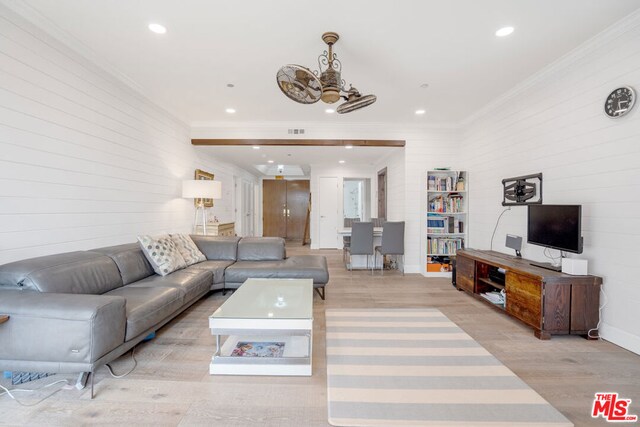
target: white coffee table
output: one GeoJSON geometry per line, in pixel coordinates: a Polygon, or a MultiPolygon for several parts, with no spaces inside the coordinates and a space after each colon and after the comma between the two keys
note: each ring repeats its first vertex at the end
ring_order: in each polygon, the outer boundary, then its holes
{"type": "Polygon", "coordinates": [[[271,375],[310,376],[312,372],[313,310],[313,279],[249,279],[224,302],[209,318],[209,324],[212,334],[216,336],[216,350],[210,365],[210,374],[235,375],[271,375]],[[284,344],[283,352],[280,357],[263,357],[231,356],[239,342],[284,344]],[[221,346],[221,336],[228,337],[221,346]]]}

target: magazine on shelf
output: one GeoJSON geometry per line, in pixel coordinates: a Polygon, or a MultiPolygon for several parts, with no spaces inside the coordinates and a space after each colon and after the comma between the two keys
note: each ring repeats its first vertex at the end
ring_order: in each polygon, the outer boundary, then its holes
{"type": "Polygon", "coordinates": [[[283,356],[285,344],[284,342],[255,342],[239,341],[230,355],[234,357],[261,357],[278,358],[283,356]]]}

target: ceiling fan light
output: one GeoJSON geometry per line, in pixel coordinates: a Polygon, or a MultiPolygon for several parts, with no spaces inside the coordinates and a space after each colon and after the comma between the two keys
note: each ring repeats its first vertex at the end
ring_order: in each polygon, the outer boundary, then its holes
{"type": "Polygon", "coordinates": [[[332,88],[323,88],[321,99],[324,102],[330,104],[337,102],[340,98],[340,93],[338,89],[332,88]]]}

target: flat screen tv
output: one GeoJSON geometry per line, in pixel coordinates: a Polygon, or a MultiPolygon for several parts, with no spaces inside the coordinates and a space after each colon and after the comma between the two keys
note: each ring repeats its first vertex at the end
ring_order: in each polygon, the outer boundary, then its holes
{"type": "Polygon", "coordinates": [[[582,253],[581,220],[581,205],[548,205],[541,204],[537,205],[528,205],[527,242],[532,244],[574,253],[582,253]]]}

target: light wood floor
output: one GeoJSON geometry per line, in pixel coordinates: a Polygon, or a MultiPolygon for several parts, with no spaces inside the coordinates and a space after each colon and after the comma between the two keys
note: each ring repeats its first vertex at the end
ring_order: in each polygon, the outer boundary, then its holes
{"type": "MultiPolygon", "coordinates": [[[[453,288],[448,279],[427,279],[419,275],[400,276],[396,273],[372,276],[365,272],[355,272],[353,276],[342,267],[341,251],[312,251],[328,256],[331,277],[325,302],[314,296],[314,357],[313,376],[302,378],[272,377],[225,377],[208,375],[208,366],[215,342],[207,327],[207,317],[227,298],[216,292],[204,298],[158,332],[156,339],[139,346],[136,352],[139,363],[135,371],[123,379],[112,379],[104,367],[96,375],[96,397],[90,401],[87,390],[63,390],[34,407],[22,407],[4,395],[0,396],[0,424],[21,425],[55,424],[60,425],[110,424],[199,425],[239,426],[254,425],[277,426],[327,426],[324,309],[334,307],[436,307],[461,327],[578,426],[605,425],[604,420],[591,420],[590,411],[595,392],[613,391],[633,400],[631,413],[640,415],[640,357],[605,341],[588,341],[580,337],[555,337],[550,341],[537,341],[530,329],[453,288]]],[[[34,388],[60,378],[68,378],[73,384],[75,377],[58,375],[24,385],[25,388],[34,388]]],[[[116,372],[122,372],[132,365],[128,354],[113,363],[116,372]]],[[[309,253],[308,247],[288,246],[288,254],[309,253]]],[[[43,393],[23,400],[28,403],[43,393]]],[[[8,387],[8,380],[0,380],[0,384],[8,387]]]]}

